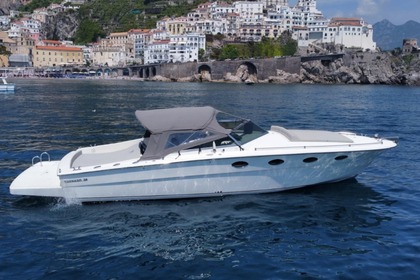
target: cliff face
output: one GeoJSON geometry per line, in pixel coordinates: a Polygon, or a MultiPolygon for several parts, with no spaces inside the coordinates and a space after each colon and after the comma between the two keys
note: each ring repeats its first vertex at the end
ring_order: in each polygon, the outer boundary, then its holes
{"type": "Polygon", "coordinates": [[[74,37],[80,22],[79,23],[77,11],[69,10],[64,12],[59,13],[55,16],[48,17],[47,22],[42,27],[45,38],[57,40],[68,40],[74,37]]]}
{"type": "Polygon", "coordinates": [[[319,61],[314,61],[302,63],[301,68],[301,83],[312,83],[335,84],[339,83],[348,84],[381,84],[420,85],[420,78],[418,74],[420,69],[420,61],[417,57],[412,63],[412,66],[408,67],[401,58],[395,57],[388,53],[356,53],[345,55],[344,59],[340,59],[328,63],[319,61]]]}
{"type": "Polygon", "coordinates": [[[1,0],[0,3],[0,16],[3,15],[9,15],[9,11],[12,10],[17,10],[22,4],[21,0],[1,0]]]}

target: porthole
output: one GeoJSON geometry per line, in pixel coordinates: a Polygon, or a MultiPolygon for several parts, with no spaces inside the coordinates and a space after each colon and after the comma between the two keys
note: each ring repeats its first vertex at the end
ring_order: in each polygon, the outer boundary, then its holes
{"type": "Polygon", "coordinates": [[[284,160],[280,159],[275,159],[271,160],[267,163],[270,165],[279,165],[284,163],[284,160]]]}
{"type": "Polygon", "coordinates": [[[306,158],[302,161],[304,162],[307,163],[310,163],[315,162],[319,159],[315,157],[308,157],[310,158],[306,158]]]}
{"type": "Polygon", "coordinates": [[[233,163],[232,162],[232,166],[236,168],[242,168],[247,166],[248,164],[247,162],[243,161],[238,161],[233,163]]]}
{"type": "Polygon", "coordinates": [[[346,155],[342,155],[335,157],[335,160],[339,161],[342,160],[346,159],[349,157],[346,155]]]}

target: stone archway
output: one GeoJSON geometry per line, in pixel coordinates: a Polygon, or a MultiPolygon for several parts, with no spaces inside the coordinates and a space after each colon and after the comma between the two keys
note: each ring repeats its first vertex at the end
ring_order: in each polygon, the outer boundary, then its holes
{"type": "Polygon", "coordinates": [[[122,75],[125,76],[130,76],[130,69],[128,68],[123,68],[122,71],[122,75]]]}
{"type": "Polygon", "coordinates": [[[140,78],[144,78],[144,72],[143,74],[144,68],[140,67],[138,70],[138,77],[140,78]]]}
{"type": "Polygon", "coordinates": [[[258,81],[257,76],[257,68],[254,63],[248,62],[244,62],[239,65],[239,66],[236,73],[236,76],[239,77],[242,82],[250,83],[254,83],[258,81]]]}
{"type": "Polygon", "coordinates": [[[151,77],[152,77],[156,76],[157,72],[156,67],[151,67],[150,71],[151,69],[151,77]]]}
{"type": "Polygon", "coordinates": [[[199,79],[201,81],[211,81],[211,67],[209,65],[205,64],[201,65],[200,65],[198,69],[199,79]]]}

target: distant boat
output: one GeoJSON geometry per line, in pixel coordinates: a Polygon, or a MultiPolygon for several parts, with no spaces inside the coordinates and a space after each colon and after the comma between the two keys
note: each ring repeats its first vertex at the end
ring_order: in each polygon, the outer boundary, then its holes
{"type": "Polygon", "coordinates": [[[6,78],[2,77],[2,79],[1,77],[2,83],[0,83],[0,91],[3,92],[15,91],[15,84],[13,83],[7,83],[6,78]]]}

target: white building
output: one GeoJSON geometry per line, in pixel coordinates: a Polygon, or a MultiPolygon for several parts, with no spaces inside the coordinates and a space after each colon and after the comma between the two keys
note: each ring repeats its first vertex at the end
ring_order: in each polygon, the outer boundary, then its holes
{"type": "Polygon", "coordinates": [[[9,16],[3,15],[4,16],[0,16],[0,30],[3,29],[3,30],[9,27],[11,21],[9,16]]]}
{"type": "Polygon", "coordinates": [[[138,63],[143,63],[144,52],[147,45],[151,42],[152,38],[152,34],[150,30],[146,29],[134,29],[127,32],[129,33],[129,37],[134,41],[134,61],[138,63]]]}
{"type": "Polygon", "coordinates": [[[235,7],[231,4],[229,4],[225,2],[213,2],[209,7],[209,14],[211,19],[221,19],[226,18],[226,14],[230,14],[235,12],[235,7]]]}
{"type": "Polygon", "coordinates": [[[273,8],[277,6],[281,6],[288,7],[289,5],[288,0],[263,0],[264,8],[273,8]]]}
{"type": "Polygon", "coordinates": [[[208,34],[212,34],[215,35],[219,33],[222,34],[227,34],[229,31],[231,25],[229,23],[226,19],[213,20],[207,19],[209,20],[202,20],[194,22],[188,29],[189,32],[208,34]]]}
{"type": "Polygon", "coordinates": [[[124,44],[119,45],[111,43],[110,39],[103,39],[98,43],[93,45],[92,58],[92,63],[95,65],[112,67],[113,66],[123,66],[127,64],[129,52],[127,50],[124,44]]]}
{"type": "Polygon", "coordinates": [[[235,8],[234,12],[240,15],[239,16],[239,17],[241,24],[251,24],[262,23],[264,18],[263,13],[263,2],[238,1],[233,3],[234,8],[235,8]]]}
{"type": "Polygon", "coordinates": [[[245,18],[251,16],[255,14],[259,14],[263,13],[263,2],[240,1],[239,1],[233,3],[234,8],[234,12],[239,14],[241,17],[245,18]]]}
{"type": "Polygon", "coordinates": [[[332,43],[336,45],[341,45],[347,48],[354,48],[361,49],[365,51],[367,50],[376,51],[376,44],[373,40],[373,26],[366,23],[361,19],[355,18],[333,18],[330,23],[328,27],[324,32],[322,42],[325,43],[332,43]]]}
{"type": "Polygon", "coordinates": [[[12,38],[24,37],[28,37],[36,41],[38,41],[40,36],[40,32],[41,24],[40,22],[34,19],[27,18],[23,18],[19,20],[11,23],[10,28],[7,32],[9,37],[12,38]]]}
{"type": "Polygon", "coordinates": [[[124,66],[125,64],[126,58],[125,54],[120,47],[102,47],[98,48],[97,44],[93,48],[93,50],[92,61],[94,65],[103,66],[107,66],[111,67],[116,66],[124,66]]]}
{"type": "Polygon", "coordinates": [[[148,45],[144,51],[144,64],[164,63],[169,62],[169,45],[170,41],[168,40],[157,40],[152,42],[148,45]]]}
{"type": "Polygon", "coordinates": [[[205,50],[205,34],[200,34],[188,33],[190,34],[176,35],[169,35],[169,39],[163,40],[156,40],[150,43],[146,48],[144,52],[144,59],[145,64],[163,63],[180,62],[187,62],[198,61],[198,56],[200,48],[201,49],[205,50]]]}

